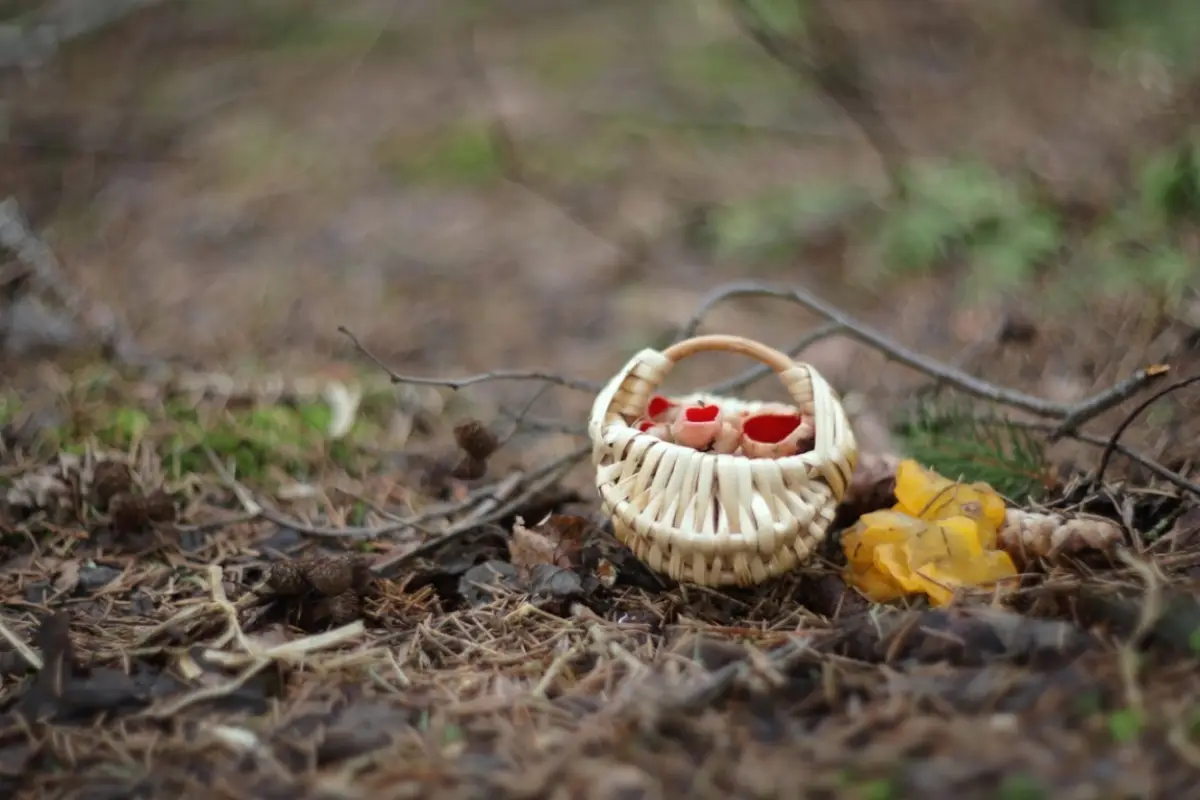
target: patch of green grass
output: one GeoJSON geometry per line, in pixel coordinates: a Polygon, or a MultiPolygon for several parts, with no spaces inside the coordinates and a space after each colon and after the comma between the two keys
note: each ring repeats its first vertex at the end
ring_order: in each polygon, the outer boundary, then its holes
{"type": "Polygon", "coordinates": [[[854,796],[860,800],[892,800],[901,796],[893,781],[885,778],[879,778],[861,783],[856,786],[854,796]]]}
{"type": "Polygon", "coordinates": [[[1168,221],[1183,219],[1194,219],[1200,211],[1200,142],[1189,140],[1175,148],[1155,154],[1143,165],[1140,175],[1140,192],[1142,205],[1145,211],[1157,220],[1168,221]]]}
{"type": "Polygon", "coordinates": [[[5,425],[12,421],[20,411],[20,406],[18,398],[14,394],[7,392],[0,392],[0,425],[5,425]]]}
{"type": "Polygon", "coordinates": [[[279,181],[318,181],[331,185],[338,176],[338,166],[320,142],[289,126],[286,121],[265,112],[252,112],[230,121],[224,141],[215,152],[216,170],[215,179],[225,186],[253,186],[279,181]]]}
{"type": "Polygon", "coordinates": [[[533,39],[521,52],[521,60],[537,79],[549,86],[564,89],[576,88],[602,74],[604,70],[620,60],[622,44],[618,39],[602,35],[590,30],[585,29],[579,32],[564,30],[533,39]]]}
{"type": "Polygon", "coordinates": [[[1115,60],[1121,59],[1138,50],[1156,54],[1177,70],[1197,65],[1195,43],[1200,36],[1200,17],[1192,0],[1159,0],[1152,4],[1134,0],[1097,0],[1097,30],[1095,34],[1103,50],[1115,60]]]}
{"type": "Polygon", "coordinates": [[[967,291],[976,294],[1020,287],[1032,277],[1036,269],[1058,252],[1064,241],[1057,216],[1026,198],[1019,187],[979,164],[965,162],[936,165],[910,171],[905,179],[906,198],[885,217],[878,233],[877,245],[884,274],[907,275],[933,273],[955,255],[968,265],[967,291]]]}
{"type": "Polygon", "coordinates": [[[1031,776],[1020,773],[1015,773],[1005,777],[998,788],[996,795],[996,800],[1042,800],[1049,795],[1036,779],[1031,776]]]}
{"type": "Polygon", "coordinates": [[[776,190],[718,209],[713,215],[710,222],[713,245],[717,255],[721,257],[769,260],[787,255],[808,226],[815,220],[861,202],[861,192],[847,185],[814,184],[782,190],[776,190]]]}
{"type": "Polygon", "coordinates": [[[795,36],[803,33],[805,29],[805,3],[801,0],[746,0],[748,8],[773,32],[787,36],[795,36]]]}
{"type": "Polygon", "coordinates": [[[631,117],[613,116],[597,120],[584,131],[573,137],[549,137],[539,140],[526,140],[523,144],[522,162],[531,170],[560,185],[609,179],[632,167],[636,162],[638,153],[645,150],[647,139],[660,134],[651,125],[631,117]]]}
{"type": "Polygon", "coordinates": [[[400,181],[479,185],[499,179],[503,174],[502,163],[495,149],[488,129],[482,124],[458,123],[449,125],[433,133],[420,136],[399,135],[385,139],[377,145],[375,152],[376,162],[390,175],[400,181]]]}
{"type": "Polygon", "coordinates": [[[235,19],[241,35],[249,37],[260,50],[311,55],[322,51],[331,53],[360,52],[380,47],[390,35],[386,20],[346,16],[336,5],[318,0],[284,3],[257,0],[238,3],[233,9],[208,0],[196,1],[188,10],[193,18],[215,15],[235,19]]]}
{"type": "Polygon", "coordinates": [[[1129,743],[1137,740],[1141,735],[1144,725],[1141,717],[1134,709],[1123,709],[1108,715],[1108,726],[1110,734],[1114,741],[1120,743],[1129,743]]]}
{"type": "Polygon", "coordinates": [[[175,480],[189,473],[210,471],[207,449],[226,462],[232,462],[239,477],[251,482],[268,480],[275,473],[297,479],[306,479],[330,464],[357,475],[368,468],[376,444],[382,440],[396,400],[368,395],[360,405],[353,428],[345,437],[332,441],[327,434],[333,411],[321,400],[231,408],[195,407],[179,399],[147,404],[130,403],[117,387],[80,380],[65,403],[68,409],[66,424],[43,432],[43,443],[47,450],[83,453],[91,442],[107,449],[126,451],[141,442],[153,447],[175,480]]]}
{"type": "Polygon", "coordinates": [[[718,87],[733,88],[758,86],[765,80],[770,80],[771,72],[770,65],[761,54],[740,42],[720,40],[683,49],[669,58],[667,62],[668,74],[691,86],[709,88],[718,87]]]}
{"type": "MultiPolygon", "coordinates": [[[[1140,168],[1137,194],[1126,204],[1113,210],[1081,243],[1077,262],[1087,264],[1090,290],[1112,295],[1122,295],[1133,292],[1146,296],[1165,310],[1178,303],[1200,275],[1200,270],[1189,235],[1200,218],[1200,140],[1189,139],[1181,144],[1150,156],[1140,168]]],[[[1063,282],[1070,283],[1070,272],[1062,276],[1063,282]]]]}

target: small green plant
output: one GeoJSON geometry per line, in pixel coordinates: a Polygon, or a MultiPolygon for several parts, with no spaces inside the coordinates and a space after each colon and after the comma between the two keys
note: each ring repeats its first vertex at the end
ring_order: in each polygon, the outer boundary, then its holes
{"type": "Polygon", "coordinates": [[[1096,0],[1092,19],[1093,29],[1097,31],[1108,50],[1118,57],[1140,49],[1158,56],[1175,68],[1185,68],[1196,63],[1195,43],[1200,35],[1200,18],[1192,0],[1158,0],[1152,4],[1137,0],[1096,0]]]}
{"type": "Polygon", "coordinates": [[[1142,169],[1140,177],[1140,191],[1143,210],[1154,220],[1168,223],[1183,220],[1195,220],[1200,213],[1200,140],[1189,139],[1180,145],[1151,157],[1142,169]]]}
{"type": "Polygon", "coordinates": [[[8,393],[0,393],[0,425],[5,425],[12,421],[19,412],[19,404],[16,397],[8,393]]]}
{"type": "Polygon", "coordinates": [[[1031,776],[1021,773],[1015,773],[1005,777],[1001,783],[996,795],[997,800],[1041,800],[1047,797],[1047,793],[1036,779],[1031,776]]]}
{"type": "Polygon", "coordinates": [[[1118,743],[1127,743],[1132,742],[1139,738],[1143,729],[1143,721],[1140,715],[1133,709],[1123,709],[1109,714],[1108,725],[1111,737],[1118,743]]]}
{"type": "Polygon", "coordinates": [[[849,186],[825,184],[791,188],[783,191],[776,190],[717,210],[710,221],[716,254],[721,257],[748,257],[766,260],[787,254],[813,221],[828,215],[837,215],[840,210],[862,202],[862,193],[849,186]]]}
{"type": "Polygon", "coordinates": [[[445,126],[429,135],[419,137],[403,136],[386,139],[376,147],[376,158],[384,169],[399,180],[476,185],[499,179],[503,173],[499,155],[495,150],[490,132],[485,125],[459,122],[445,126]]]}
{"type": "Polygon", "coordinates": [[[1050,211],[1028,200],[1015,184],[1005,181],[983,165],[968,163],[938,165],[912,171],[905,178],[906,197],[884,219],[878,233],[877,243],[884,271],[896,275],[927,274],[945,265],[950,258],[957,256],[969,266],[969,288],[977,292],[1001,290],[1021,286],[1033,276],[1035,270],[1060,249],[1063,238],[1058,218],[1050,211]]]}

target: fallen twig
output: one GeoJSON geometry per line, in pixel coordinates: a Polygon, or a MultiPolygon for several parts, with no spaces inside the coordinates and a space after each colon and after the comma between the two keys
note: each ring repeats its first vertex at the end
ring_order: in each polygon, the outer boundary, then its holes
{"type": "MultiPolygon", "coordinates": [[[[11,251],[29,271],[33,291],[41,291],[56,299],[70,316],[71,325],[78,325],[85,318],[83,297],[74,288],[51,248],[30,230],[14,197],[0,201],[0,247],[11,251]]],[[[116,314],[109,308],[97,304],[93,315],[100,318],[97,327],[98,337],[111,357],[124,364],[135,366],[146,366],[153,363],[139,348],[132,333],[120,322],[116,314]]]]}
{"type": "Polygon", "coordinates": [[[548,372],[520,370],[497,370],[457,378],[412,376],[404,375],[395,372],[363,345],[353,333],[343,326],[339,326],[338,330],[349,338],[359,352],[386,372],[394,384],[428,385],[448,388],[456,391],[466,387],[482,383],[504,380],[539,381],[580,391],[594,393],[600,391],[601,385],[595,382],[563,376],[548,372]]]}
{"type": "Polygon", "coordinates": [[[35,670],[42,670],[43,662],[40,656],[15,632],[11,629],[0,619],[0,637],[7,641],[18,654],[35,670]]]}
{"type": "Polygon", "coordinates": [[[386,556],[372,565],[371,571],[378,575],[386,575],[403,566],[440,548],[456,538],[511,514],[539,492],[544,490],[589,453],[591,448],[590,444],[572,451],[528,473],[514,472],[492,488],[492,494],[481,502],[471,515],[460,520],[433,538],[410,550],[394,555],[386,556]]]}
{"type": "MultiPolygon", "coordinates": [[[[1119,443],[1111,436],[1101,436],[1077,430],[1066,434],[1067,438],[1083,443],[1102,448],[1112,447],[1113,451],[1122,455],[1141,466],[1153,474],[1177,487],[1200,497],[1200,485],[1186,478],[1149,457],[1140,454],[1125,445],[1119,443]]],[[[1017,421],[1013,423],[1022,427],[1045,432],[1055,432],[1060,427],[1056,424],[1037,421],[1017,421]]]]}
{"type": "Polygon", "coordinates": [[[1200,375],[1196,375],[1176,381],[1156,392],[1130,411],[1109,437],[1092,481],[1092,485],[1096,486],[1100,484],[1114,451],[1118,446],[1117,441],[1127,428],[1152,404],[1163,397],[1175,391],[1200,381],[1200,375]]]}
{"type": "Polygon", "coordinates": [[[693,336],[709,311],[721,302],[740,297],[768,297],[795,302],[841,326],[841,333],[873,348],[896,362],[941,381],[975,397],[1028,412],[1040,417],[1057,419],[1060,423],[1050,437],[1057,438],[1073,432],[1078,426],[1120,403],[1166,374],[1169,367],[1157,365],[1141,370],[1120,383],[1074,404],[1059,403],[995,385],[909,349],[829,303],[801,288],[783,289],[756,282],[736,282],[716,287],[702,302],[680,331],[678,340],[693,336]]]}
{"type": "Polygon", "coordinates": [[[204,446],[205,454],[220,478],[239,499],[247,513],[225,521],[225,523],[250,521],[262,519],[301,534],[326,537],[362,538],[369,539],[412,528],[417,529],[431,520],[464,512],[477,502],[486,501],[494,490],[495,486],[483,487],[473,490],[463,499],[435,505],[418,514],[371,527],[351,527],[313,526],[285,515],[258,502],[250,491],[234,477],[211,449],[204,446]]]}
{"type": "Polygon", "coordinates": [[[831,18],[821,2],[792,1],[804,9],[798,12],[805,20],[807,43],[791,40],[777,32],[750,0],[728,0],[732,15],[742,31],[773,59],[791,73],[805,89],[814,85],[857,126],[881,160],[893,192],[900,196],[903,192],[904,148],[883,115],[867,84],[858,48],[851,38],[831,18]]]}

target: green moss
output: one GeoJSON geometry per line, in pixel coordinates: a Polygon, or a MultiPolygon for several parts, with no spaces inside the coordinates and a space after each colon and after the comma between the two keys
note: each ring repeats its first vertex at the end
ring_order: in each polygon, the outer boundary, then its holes
{"type": "Polygon", "coordinates": [[[890,210],[879,228],[876,243],[880,257],[872,272],[876,276],[929,274],[945,266],[951,257],[959,257],[968,267],[965,289],[975,297],[1023,286],[1061,249],[1064,239],[1056,214],[1026,197],[1021,188],[980,164],[965,162],[936,165],[910,171],[905,180],[907,192],[904,201],[890,210]]]}
{"type": "Polygon", "coordinates": [[[12,421],[20,411],[20,406],[18,398],[13,394],[5,392],[0,392],[0,425],[5,425],[12,421]]]}
{"type": "Polygon", "coordinates": [[[720,257],[768,259],[789,254],[808,225],[816,219],[861,202],[861,193],[851,186],[813,184],[782,190],[775,190],[727,205],[714,213],[710,223],[710,231],[715,251],[720,257]]]}
{"type": "Polygon", "coordinates": [[[1046,792],[1037,780],[1031,776],[1019,773],[1005,776],[996,794],[997,800],[1040,800],[1048,796],[1046,792]]]}
{"type": "Polygon", "coordinates": [[[528,47],[523,50],[520,58],[533,75],[548,86],[559,88],[575,88],[604,73],[621,55],[617,48],[620,43],[617,39],[598,34],[590,29],[579,32],[559,31],[553,35],[540,37],[530,42],[528,47]]]}
{"type": "Polygon", "coordinates": [[[405,182],[421,182],[467,184],[487,183],[502,177],[502,165],[493,145],[489,131],[484,125],[459,123],[446,126],[432,134],[420,136],[400,135],[387,138],[378,144],[375,151],[376,162],[392,177],[405,182]]]}
{"type": "Polygon", "coordinates": [[[1119,743],[1127,743],[1135,741],[1139,738],[1143,729],[1143,721],[1140,715],[1132,709],[1125,709],[1112,713],[1108,719],[1108,727],[1113,740],[1119,743]]]}
{"type": "Polygon", "coordinates": [[[332,465],[358,475],[366,468],[370,447],[379,441],[394,406],[379,398],[363,404],[347,437],[331,441],[326,434],[333,411],[321,401],[219,410],[211,409],[198,410],[177,399],[141,407],[113,401],[114,387],[80,385],[68,403],[71,410],[66,424],[44,432],[45,445],[53,451],[83,453],[91,442],[107,449],[128,450],[138,442],[152,444],[174,478],[211,471],[206,449],[236,466],[238,477],[252,481],[266,479],[273,470],[300,479],[313,475],[317,469],[332,465]]]}
{"type": "Polygon", "coordinates": [[[755,88],[760,91],[765,86],[775,86],[782,89],[784,85],[780,71],[775,69],[762,53],[742,41],[730,40],[719,40],[692,47],[684,48],[668,57],[666,64],[667,74],[687,86],[708,90],[755,88]]]}

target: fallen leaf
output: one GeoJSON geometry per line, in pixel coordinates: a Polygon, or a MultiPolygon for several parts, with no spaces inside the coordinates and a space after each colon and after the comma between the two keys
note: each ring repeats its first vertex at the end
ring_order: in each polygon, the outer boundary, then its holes
{"type": "Polygon", "coordinates": [[[547,564],[566,569],[579,568],[581,551],[585,540],[594,528],[586,518],[568,515],[552,514],[531,530],[520,516],[515,521],[509,543],[510,554],[513,564],[522,570],[522,575],[527,575],[529,570],[540,564],[547,564]]]}
{"type": "Polygon", "coordinates": [[[53,586],[56,592],[64,594],[69,594],[75,590],[79,583],[81,570],[81,562],[77,559],[70,559],[63,562],[53,582],[53,586]]]}

